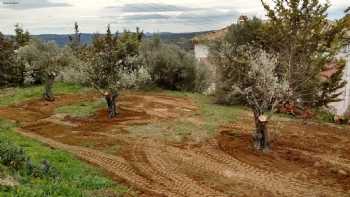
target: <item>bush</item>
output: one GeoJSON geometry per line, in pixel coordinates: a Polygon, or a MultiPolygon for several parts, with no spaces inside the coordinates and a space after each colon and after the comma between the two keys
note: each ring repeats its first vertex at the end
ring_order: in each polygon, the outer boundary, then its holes
{"type": "Polygon", "coordinates": [[[9,168],[17,171],[24,172],[26,175],[35,177],[40,178],[55,178],[59,177],[59,171],[54,167],[46,160],[43,160],[40,165],[34,165],[29,157],[28,157],[23,149],[19,147],[5,139],[1,139],[0,142],[0,163],[9,168]]]}
{"type": "Polygon", "coordinates": [[[140,50],[140,54],[144,60],[145,64],[149,68],[152,78],[153,82],[158,86],[162,88],[173,90],[190,91],[203,90],[207,88],[209,83],[207,76],[208,72],[206,68],[199,65],[193,55],[188,53],[182,49],[175,45],[161,43],[159,38],[154,38],[151,40],[144,41],[142,45],[140,50]]]}
{"type": "Polygon", "coordinates": [[[58,178],[59,176],[59,171],[46,160],[43,160],[40,165],[34,165],[31,160],[27,160],[25,168],[26,170],[27,175],[32,176],[38,178],[58,178]]]}
{"type": "Polygon", "coordinates": [[[329,110],[325,109],[319,109],[316,113],[316,114],[315,118],[320,121],[323,122],[331,123],[335,123],[335,117],[336,117],[334,113],[329,110]]]}
{"type": "Polygon", "coordinates": [[[86,67],[86,63],[85,63],[77,59],[71,64],[73,65],[69,66],[68,66],[64,68],[60,71],[59,76],[56,78],[60,81],[67,83],[77,84],[86,85],[88,84],[88,77],[86,73],[84,70],[86,67]]]}
{"type": "Polygon", "coordinates": [[[22,168],[25,164],[28,159],[23,149],[18,147],[15,145],[6,140],[0,140],[0,163],[10,168],[17,170],[22,168]]]}

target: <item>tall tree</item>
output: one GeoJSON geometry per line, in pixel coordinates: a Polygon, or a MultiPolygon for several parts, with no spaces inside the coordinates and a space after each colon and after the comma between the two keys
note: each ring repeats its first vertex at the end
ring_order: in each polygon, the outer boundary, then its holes
{"type": "Polygon", "coordinates": [[[5,37],[0,31],[0,86],[7,86],[16,85],[17,83],[17,71],[15,68],[16,63],[15,52],[15,43],[10,39],[5,37]]]}
{"type": "MultiPolygon", "coordinates": [[[[279,64],[278,70],[280,74],[287,74],[287,78],[292,92],[292,100],[311,107],[316,107],[337,101],[335,98],[339,91],[344,85],[343,79],[339,78],[332,83],[332,88],[328,84],[322,83],[320,76],[321,71],[325,69],[326,64],[335,60],[335,56],[339,49],[342,36],[343,23],[340,22],[330,23],[327,17],[327,11],[329,7],[328,3],[323,4],[316,0],[275,0],[271,5],[261,0],[264,7],[270,20],[266,29],[266,40],[263,46],[268,51],[279,54],[278,60],[279,64]]],[[[340,71],[343,68],[339,67],[340,71]]]]}
{"type": "Polygon", "coordinates": [[[15,27],[15,40],[17,48],[24,46],[28,44],[31,38],[30,33],[28,31],[24,31],[22,27],[18,24],[16,24],[15,27]]]}
{"type": "Polygon", "coordinates": [[[76,55],[79,53],[81,46],[81,34],[79,28],[79,26],[77,22],[75,22],[74,25],[74,33],[73,35],[69,35],[69,38],[68,36],[70,43],[69,41],[69,45],[73,51],[76,55]]]}

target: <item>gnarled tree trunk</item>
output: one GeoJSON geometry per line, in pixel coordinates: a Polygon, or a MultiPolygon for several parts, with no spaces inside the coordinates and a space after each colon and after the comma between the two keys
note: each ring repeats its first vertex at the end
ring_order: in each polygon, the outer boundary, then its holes
{"type": "Polygon", "coordinates": [[[269,142],[267,125],[268,121],[267,121],[266,117],[256,112],[254,112],[255,123],[256,127],[255,142],[255,146],[257,150],[261,151],[265,151],[269,149],[269,142]]]}
{"type": "Polygon", "coordinates": [[[105,98],[107,103],[108,109],[108,116],[110,119],[115,118],[118,114],[117,105],[116,105],[118,94],[116,91],[109,91],[111,92],[106,92],[105,94],[105,98]]]}
{"type": "Polygon", "coordinates": [[[57,76],[53,73],[49,73],[51,74],[48,74],[48,76],[46,80],[44,92],[43,97],[45,100],[51,102],[55,100],[52,90],[53,84],[54,84],[55,76],[57,76]]]}

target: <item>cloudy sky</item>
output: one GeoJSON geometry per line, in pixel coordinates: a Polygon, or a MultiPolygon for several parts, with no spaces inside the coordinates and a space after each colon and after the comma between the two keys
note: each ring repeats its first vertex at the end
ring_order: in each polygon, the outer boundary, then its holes
{"type": "MultiPolygon", "coordinates": [[[[0,0],[0,31],[6,34],[12,34],[15,24],[18,23],[33,34],[54,33],[58,34],[69,33],[73,32],[73,25],[74,21],[78,22],[82,32],[104,32],[107,24],[111,24],[112,30],[115,31],[125,29],[129,29],[133,30],[137,26],[141,27],[145,32],[187,32],[211,30],[221,28],[231,23],[236,20],[238,16],[242,14],[252,16],[264,17],[264,11],[259,0],[0,0]]],[[[332,7],[329,11],[329,18],[336,19],[343,16],[345,8],[350,5],[350,0],[331,0],[332,7]]]]}

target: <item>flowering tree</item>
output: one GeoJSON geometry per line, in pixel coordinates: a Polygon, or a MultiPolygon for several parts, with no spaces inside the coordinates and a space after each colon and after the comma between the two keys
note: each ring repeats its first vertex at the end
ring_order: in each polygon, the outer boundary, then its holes
{"type": "Polygon", "coordinates": [[[247,74],[247,79],[250,83],[244,90],[240,90],[244,96],[245,95],[246,102],[252,110],[254,114],[254,119],[256,127],[255,145],[258,150],[266,150],[269,148],[269,144],[267,124],[269,120],[272,115],[276,110],[276,108],[282,101],[288,97],[289,87],[287,81],[282,78],[276,77],[275,70],[277,66],[277,60],[275,56],[269,54],[262,50],[254,51],[254,50],[248,52],[247,58],[249,70],[247,74]]]}
{"type": "Polygon", "coordinates": [[[269,146],[268,131],[268,122],[273,113],[275,112],[278,105],[283,101],[288,99],[289,95],[289,86],[285,76],[276,76],[276,68],[278,67],[276,55],[267,53],[264,50],[249,46],[236,46],[226,42],[221,45],[215,52],[214,60],[219,68],[222,67],[230,72],[220,77],[227,77],[232,80],[229,90],[232,95],[240,95],[240,99],[251,109],[254,115],[255,128],[254,140],[255,138],[255,147],[259,150],[268,150],[269,146]]]}
{"type": "Polygon", "coordinates": [[[25,69],[27,77],[28,78],[35,83],[44,83],[45,87],[43,95],[43,98],[48,101],[54,101],[54,96],[52,90],[55,78],[62,68],[74,63],[75,59],[71,52],[69,48],[60,48],[54,43],[45,43],[41,41],[36,39],[32,39],[29,44],[18,49],[17,54],[18,61],[25,65],[25,69]]]}

